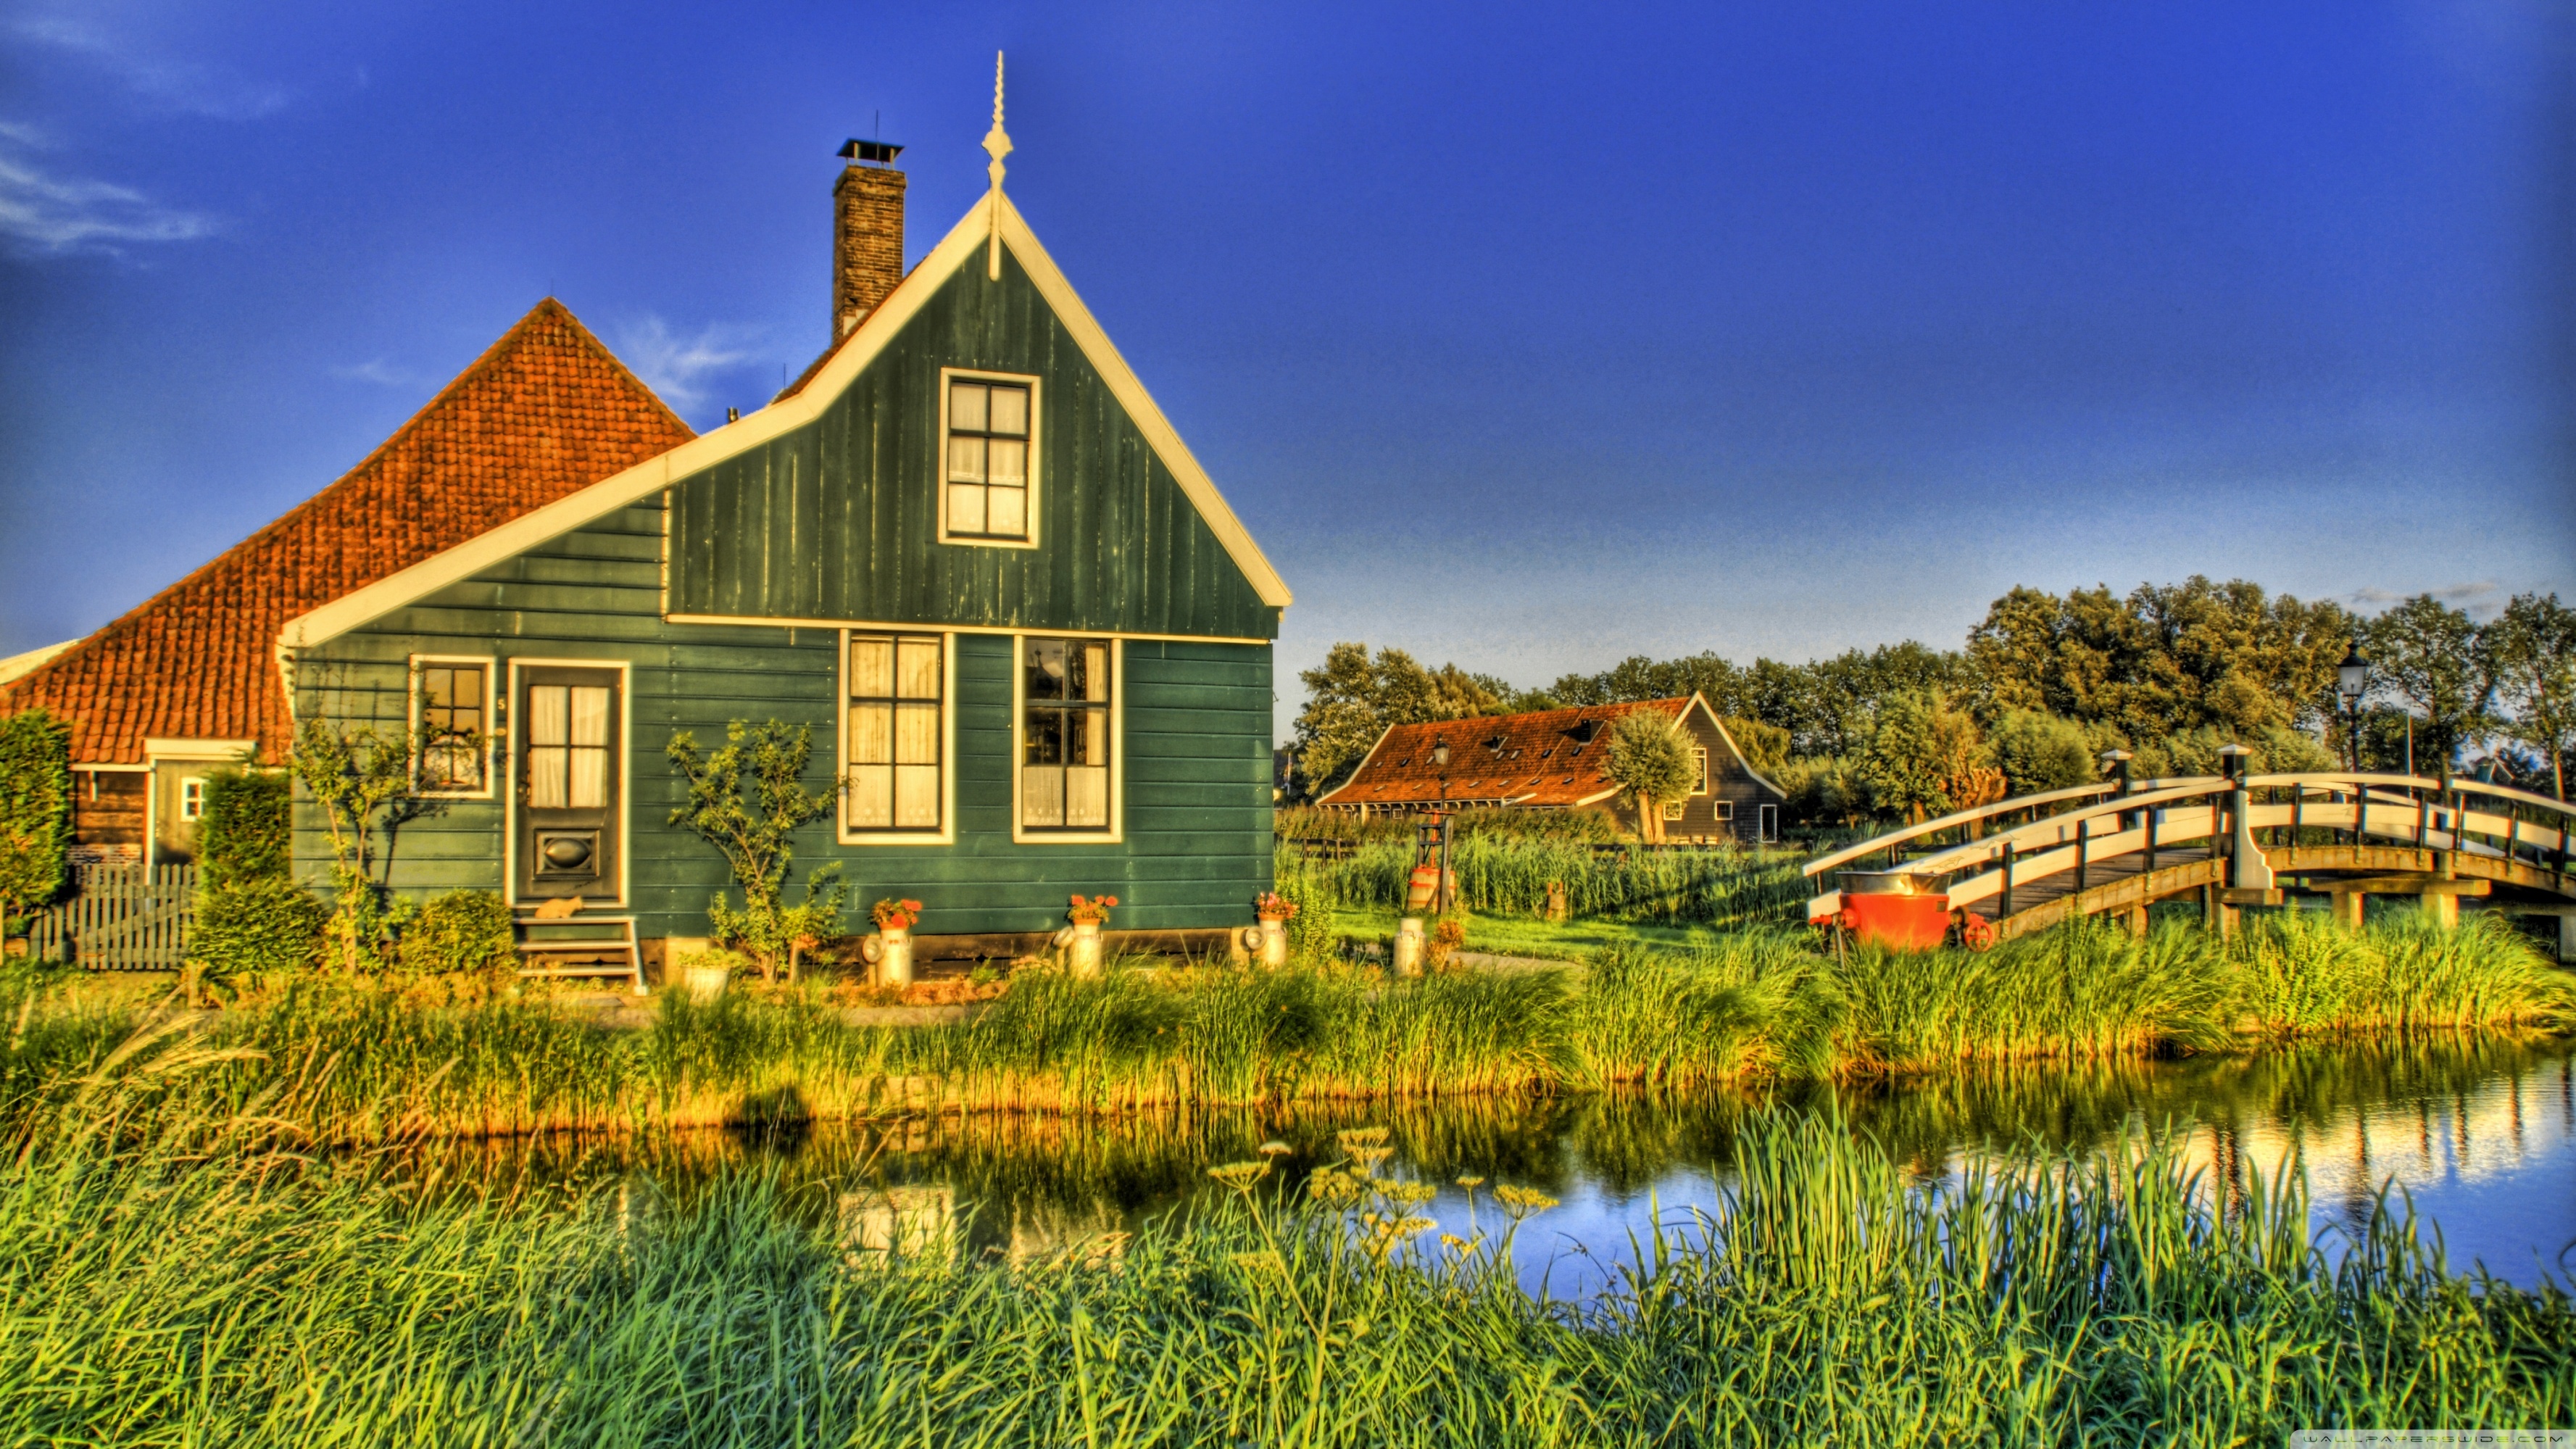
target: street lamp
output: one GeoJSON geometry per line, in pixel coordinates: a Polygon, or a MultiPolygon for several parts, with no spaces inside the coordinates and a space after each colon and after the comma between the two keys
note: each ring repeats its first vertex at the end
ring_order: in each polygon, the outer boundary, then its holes
{"type": "Polygon", "coordinates": [[[1450,819],[1447,807],[1449,747],[1444,738],[1435,741],[1431,759],[1439,771],[1440,807],[1439,815],[1438,883],[1434,896],[1437,913],[1444,916],[1449,908],[1450,875],[1449,854],[1450,819]]]}
{"type": "Polygon", "coordinates": [[[2347,654],[2337,667],[2337,691],[2347,708],[2348,720],[2348,764],[2355,772],[2359,771],[2358,742],[2359,711],[2361,702],[2368,692],[2370,665],[2355,638],[2349,647],[2347,654]]]}
{"type": "Polygon", "coordinates": [[[2131,752],[2119,749],[2105,751],[2099,758],[2105,768],[2114,774],[2118,787],[2118,795],[2124,798],[2131,793],[2130,763],[2134,757],[2131,752]]]}

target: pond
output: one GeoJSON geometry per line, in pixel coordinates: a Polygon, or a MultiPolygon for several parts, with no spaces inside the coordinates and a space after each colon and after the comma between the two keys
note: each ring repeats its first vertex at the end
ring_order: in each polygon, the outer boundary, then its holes
{"type": "Polygon", "coordinates": [[[687,1201],[733,1173],[773,1171],[863,1247],[968,1252],[1021,1261],[1117,1240],[1215,1196],[1209,1166],[1255,1158],[1264,1142],[1286,1143],[1277,1174],[1288,1187],[1341,1158],[1335,1134],[1362,1125],[1387,1127],[1394,1154],[1384,1172],[1442,1185],[1428,1213],[1446,1233],[1498,1227],[1490,1194],[1504,1183],[1539,1190],[1560,1202],[1524,1227],[1515,1253],[1526,1286],[1565,1299],[1596,1295],[1657,1224],[1686,1233],[1728,1180],[1733,1142],[1763,1111],[1832,1112],[1891,1148],[1925,1181],[1947,1178],[1972,1154],[2031,1146],[2097,1150],[2125,1129],[2172,1127],[2215,1194],[2241,1191],[2251,1169],[2269,1175],[2296,1154],[2319,1229],[2364,1222],[2384,1186],[2403,1190],[2442,1239],[2455,1272],[2476,1264],[2523,1286],[2576,1275],[2576,1039],[2293,1048],[2264,1054],[1951,1076],[1863,1086],[1751,1089],[1685,1099],[1629,1091],[1555,1099],[1479,1098],[1430,1103],[1301,1105],[1267,1111],[1164,1112],[1109,1119],[992,1115],[819,1125],[798,1132],[689,1132],[637,1139],[515,1138],[435,1148],[421,1166],[435,1174],[556,1193],[613,1185],[623,1202],[687,1201]]]}

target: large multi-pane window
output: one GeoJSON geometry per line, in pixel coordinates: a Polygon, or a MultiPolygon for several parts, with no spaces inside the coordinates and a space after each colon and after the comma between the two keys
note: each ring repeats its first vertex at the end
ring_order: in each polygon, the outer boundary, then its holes
{"type": "Polygon", "coordinates": [[[943,638],[939,635],[853,633],[849,636],[845,826],[849,830],[938,832],[942,827],[941,782],[945,670],[943,638]]]}
{"type": "Polygon", "coordinates": [[[947,533],[952,537],[1023,541],[1030,537],[1030,459],[1033,424],[1032,391],[1028,384],[958,378],[948,386],[944,478],[947,533]]]}
{"type": "Polygon", "coordinates": [[[419,788],[434,792],[477,791],[484,790],[487,735],[487,666],[476,664],[430,663],[420,667],[419,725],[420,731],[419,788]]]}
{"type": "Polygon", "coordinates": [[[1033,830],[1105,830],[1111,826],[1112,678],[1111,643],[1100,639],[1031,637],[1022,639],[1023,702],[1021,799],[1022,827],[1033,830]]]}

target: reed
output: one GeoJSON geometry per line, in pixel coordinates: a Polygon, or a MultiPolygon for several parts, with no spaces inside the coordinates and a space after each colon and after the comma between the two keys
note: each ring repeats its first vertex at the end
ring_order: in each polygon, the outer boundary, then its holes
{"type": "MultiPolygon", "coordinates": [[[[1466,833],[1454,842],[1451,859],[1463,904],[1475,911],[1533,915],[1546,908],[1550,883],[1563,883],[1572,915],[1656,924],[1696,924],[1729,928],[1794,924],[1813,887],[1798,871],[1803,853],[1730,846],[1599,851],[1589,839],[1466,833]]],[[[1328,905],[1392,908],[1403,906],[1415,846],[1406,838],[1361,838],[1341,860],[1312,859],[1284,842],[1275,853],[1274,874],[1328,905]]]]}
{"type": "MultiPolygon", "coordinates": [[[[1984,1159],[1939,1191],[1831,1118],[1755,1120],[1739,1144],[1736,1181],[1695,1230],[1656,1235],[1614,1292],[1593,1304],[1550,1303],[1519,1291],[1508,1235],[1454,1222],[1389,1233],[1366,1215],[1419,1212],[1417,1185],[1352,1165],[1312,1197],[1277,1195],[1253,1162],[1219,1169],[1239,1190],[1208,1211],[1016,1262],[963,1255],[937,1215],[890,1253],[866,1207],[742,1173],[681,1204],[630,1182],[562,1200],[400,1176],[385,1156],[316,1160],[276,1117],[173,1106],[146,1077],[186,1073],[164,1053],[47,1088],[79,1099],[81,1130],[18,1138],[0,1171],[0,1436],[13,1443],[164,1445],[635,1443],[1442,1445],[2280,1443],[2293,1428],[2453,1424],[2536,1429],[2576,1420],[2576,1307],[2563,1292],[2453,1276],[2401,1202],[2383,1201],[2347,1239],[2312,1242],[2295,1172],[2219,1204],[2163,1145],[2133,1139],[2087,1158],[1984,1159]]],[[[1486,1209],[1544,1224],[1544,1197],[1489,1193],[1486,1209]]]]}
{"type": "Polygon", "coordinates": [[[63,985],[0,983],[0,1012],[15,1024],[0,1060],[0,1122],[55,1109],[50,1083],[83,1078],[146,1021],[229,1055],[172,1087],[213,1110],[246,1111],[255,1100],[340,1142],[872,1117],[937,1110],[1105,1114],[1155,1107],[1576,1092],[1623,1084],[1696,1092],[1726,1081],[1852,1079],[2032,1064],[2063,1066],[2344,1038],[2561,1028],[2576,1022],[2576,982],[2511,933],[2479,922],[2445,933],[2400,916],[2358,934],[2301,917],[2253,925],[2232,942],[2174,927],[2139,940],[2084,922],[1984,952],[1822,954],[1800,933],[1743,930],[1697,952],[1608,949],[1581,967],[1453,973],[1400,982],[1314,963],[1278,971],[1118,964],[1094,980],[1033,971],[972,1022],[905,1028],[849,1025],[817,994],[725,998],[709,1007],[666,993],[646,1030],[610,1028],[532,998],[433,1008],[394,992],[310,980],[254,1004],[208,1014],[97,1004],[63,985]]]}

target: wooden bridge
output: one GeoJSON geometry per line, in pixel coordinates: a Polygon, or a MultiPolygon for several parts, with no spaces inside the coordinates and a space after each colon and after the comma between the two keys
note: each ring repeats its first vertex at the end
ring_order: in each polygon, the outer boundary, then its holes
{"type": "MultiPolygon", "coordinates": [[[[1945,893],[1954,917],[1969,938],[2009,939],[2077,915],[2116,913],[2143,931],[2148,904],[2178,897],[2196,899],[2212,927],[2230,929],[2241,906],[2284,904],[2292,891],[2326,895],[2340,918],[2357,924],[2369,894],[2417,896],[2444,921],[2455,921],[2461,897],[2485,898],[2497,908],[2558,917],[2561,959],[2576,957],[2576,876],[2569,872],[2576,806],[2541,795],[2471,780],[2440,781],[2407,775],[2333,771],[2108,782],[2016,797],[1903,828],[1816,858],[1803,873],[1853,886],[1887,887],[1945,893]]],[[[1834,888],[1809,901],[1809,920],[1830,921],[1843,910],[1843,891],[1834,888]]]]}

